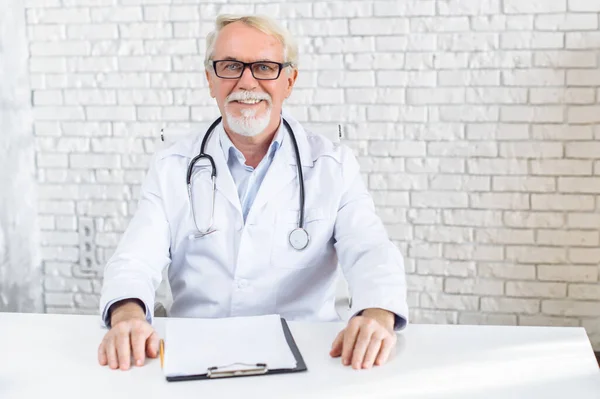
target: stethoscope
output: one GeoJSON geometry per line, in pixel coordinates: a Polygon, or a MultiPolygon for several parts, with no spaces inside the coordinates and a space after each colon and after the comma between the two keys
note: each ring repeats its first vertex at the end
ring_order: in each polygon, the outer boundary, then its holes
{"type": "MultiPolygon", "coordinates": [[[[214,160],[210,155],[205,153],[206,145],[214,129],[221,121],[223,117],[219,117],[209,127],[201,143],[200,153],[192,159],[188,167],[186,180],[189,200],[193,218],[199,233],[197,237],[203,237],[216,231],[213,227],[214,221],[214,208],[216,188],[216,166],[214,160]],[[192,175],[194,166],[196,162],[203,159],[210,163],[211,172],[212,194],[211,218],[207,229],[203,230],[198,227],[192,195],[192,175]]],[[[299,193],[300,213],[297,227],[290,232],[288,237],[290,245],[297,250],[302,250],[306,248],[309,242],[310,237],[304,226],[304,216],[305,198],[304,185],[301,161],[297,142],[293,130],[286,120],[281,118],[289,134],[293,144],[296,158],[299,193]]]]}

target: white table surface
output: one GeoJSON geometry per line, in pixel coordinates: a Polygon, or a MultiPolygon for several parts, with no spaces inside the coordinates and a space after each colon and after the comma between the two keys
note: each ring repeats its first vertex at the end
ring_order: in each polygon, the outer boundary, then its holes
{"type": "MultiPolygon", "coordinates": [[[[329,357],[328,350],[342,323],[289,322],[290,328],[309,369],[303,373],[202,381],[166,382],[158,359],[152,359],[144,366],[127,371],[113,370],[97,364],[97,347],[106,331],[101,327],[97,316],[0,313],[0,399],[43,398],[85,399],[106,398],[196,398],[408,398],[559,398],[600,399],[600,372],[584,329],[580,328],[433,325],[411,325],[399,335],[397,352],[386,365],[367,370],[354,370],[329,357]]],[[[156,329],[162,334],[165,319],[156,319],[156,329]]]]}

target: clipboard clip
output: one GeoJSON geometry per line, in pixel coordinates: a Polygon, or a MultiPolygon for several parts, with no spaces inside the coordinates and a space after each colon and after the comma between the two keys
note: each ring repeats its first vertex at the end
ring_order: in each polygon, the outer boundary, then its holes
{"type": "Polygon", "coordinates": [[[207,369],[207,377],[212,378],[233,377],[240,376],[257,375],[266,374],[268,370],[267,365],[264,363],[251,364],[243,363],[234,363],[226,366],[216,367],[211,367],[207,369]],[[233,366],[243,366],[240,368],[231,369],[233,366]]]}

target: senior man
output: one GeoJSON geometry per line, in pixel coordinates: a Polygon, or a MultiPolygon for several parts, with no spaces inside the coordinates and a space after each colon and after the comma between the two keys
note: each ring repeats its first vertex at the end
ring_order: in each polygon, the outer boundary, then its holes
{"type": "Polygon", "coordinates": [[[356,369],[384,364],[396,345],[395,331],[404,327],[408,319],[404,265],[400,252],[390,241],[361,178],[357,161],[349,149],[308,131],[281,107],[291,94],[298,75],[297,46],[288,31],[269,17],[224,15],[217,18],[215,29],[206,39],[206,73],[211,97],[215,98],[221,115],[207,132],[200,132],[155,154],[142,188],[138,208],[105,270],[100,309],[104,322],[109,328],[98,349],[99,364],[128,370],[132,354],[135,365],[143,365],[146,356],[157,357],[159,339],[152,326],[155,293],[166,267],[173,296],[171,316],[209,318],[277,314],[289,320],[333,321],[339,319],[334,306],[338,263],[348,282],[352,298],[352,317],[332,343],[330,354],[356,369]]]}

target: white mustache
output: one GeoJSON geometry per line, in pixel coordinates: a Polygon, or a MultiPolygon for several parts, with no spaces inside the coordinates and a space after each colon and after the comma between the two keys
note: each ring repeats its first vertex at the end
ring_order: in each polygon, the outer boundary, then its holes
{"type": "Polygon", "coordinates": [[[263,100],[267,101],[270,106],[272,99],[269,94],[261,92],[243,91],[239,91],[230,94],[226,98],[226,103],[229,103],[233,101],[243,101],[254,100],[258,101],[263,100]]]}

